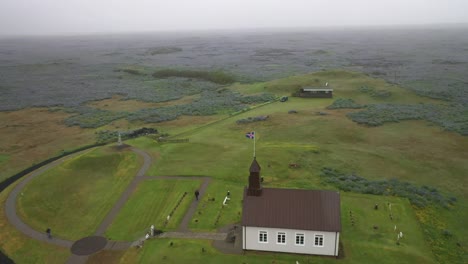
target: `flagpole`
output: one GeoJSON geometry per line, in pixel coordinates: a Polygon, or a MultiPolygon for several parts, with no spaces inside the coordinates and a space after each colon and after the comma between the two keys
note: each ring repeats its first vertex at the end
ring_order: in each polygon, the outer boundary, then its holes
{"type": "Polygon", "coordinates": [[[256,147],[255,149],[256,143],[255,145],[257,135],[256,134],[255,130],[254,132],[254,149],[253,156],[255,159],[256,155],[256,147]]]}

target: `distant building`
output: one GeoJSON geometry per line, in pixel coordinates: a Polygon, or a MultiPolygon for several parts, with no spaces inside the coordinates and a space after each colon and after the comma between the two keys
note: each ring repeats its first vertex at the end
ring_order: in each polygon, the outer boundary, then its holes
{"type": "Polygon", "coordinates": [[[315,98],[332,98],[333,96],[333,89],[328,86],[327,82],[324,87],[304,87],[299,90],[296,94],[296,96],[300,97],[315,98]]]}
{"type": "Polygon", "coordinates": [[[271,188],[262,188],[261,183],[260,172],[261,168],[255,158],[250,166],[249,186],[245,188],[243,198],[242,233],[242,249],[247,250],[255,250],[319,255],[338,256],[340,231],[341,231],[340,202],[340,196],[338,192],[331,191],[271,188]]]}

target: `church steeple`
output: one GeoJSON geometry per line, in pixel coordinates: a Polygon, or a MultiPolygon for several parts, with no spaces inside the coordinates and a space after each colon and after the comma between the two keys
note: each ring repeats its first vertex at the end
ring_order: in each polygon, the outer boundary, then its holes
{"type": "Polygon", "coordinates": [[[261,196],[262,192],[261,181],[260,174],[261,168],[257,161],[255,157],[254,158],[250,167],[249,185],[247,191],[247,195],[252,196],[261,196]]]}

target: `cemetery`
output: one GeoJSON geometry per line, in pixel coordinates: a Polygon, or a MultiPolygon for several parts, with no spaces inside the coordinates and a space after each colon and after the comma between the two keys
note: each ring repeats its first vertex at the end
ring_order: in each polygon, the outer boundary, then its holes
{"type": "MultiPolygon", "coordinates": [[[[81,229],[80,234],[90,234],[81,238],[77,235],[69,234],[58,227],[48,228],[46,234],[41,234],[40,228],[29,227],[25,230],[21,219],[7,214],[10,220],[19,230],[28,234],[34,238],[55,245],[69,247],[72,254],[69,261],[75,258],[92,257],[102,251],[137,250],[144,250],[148,247],[161,247],[161,243],[169,243],[169,248],[183,248],[186,243],[189,248],[201,241],[201,246],[206,240],[213,241],[211,245],[202,246],[199,254],[209,255],[215,259],[219,258],[220,254],[235,254],[239,257],[256,255],[255,251],[244,251],[242,246],[245,242],[240,225],[242,215],[241,200],[243,187],[239,184],[224,184],[219,180],[212,181],[212,177],[176,176],[148,176],[147,171],[153,159],[145,152],[136,148],[107,148],[103,150],[92,150],[78,155],[78,160],[64,161],[67,166],[79,166],[73,163],[92,162],[92,157],[112,151],[127,155],[133,153],[143,159],[143,163],[136,162],[141,166],[137,174],[137,166],[132,170],[136,175],[116,202],[102,222],[94,221],[98,227],[81,229]]],[[[389,246],[393,244],[411,248],[407,242],[418,238],[418,234],[411,232],[415,219],[407,219],[409,205],[398,198],[384,199],[380,197],[375,199],[376,203],[374,207],[368,200],[363,200],[365,207],[356,207],[348,202],[355,200],[361,200],[359,196],[344,194],[342,213],[342,219],[338,220],[343,229],[344,241],[348,240],[347,235],[360,232],[389,246]],[[372,217],[372,223],[366,219],[369,214],[378,215],[378,221],[372,217]],[[402,236],[408,230],[409,236],[402,236]],[[376,204],[383,204],[379,208],[376,204]]],[[[6,202],[11,204],[16,199],[22,199],[22,193],[28,190],[22,184],[17,186],[6,202]]],[[[344,257],[344,249],[338,247],[337,240],[335,257],[344,257]]],[[[249,173],[256,175],[255,168],[260,168],[254,159],[249,173]]],[[[117,145],[123,145],[120,136],[117,145]]],[[[41,172],[28,177],[38,177],[41,172]]],[[[53,172],[58,168],[49,168],[53,172]]],[[[272,233],[270,239],[275,239],[272,233]]],[[[292,257],[285,255],[285,259],[292,257]]],[[[244,183],[247,184],[247,175],[244,183]]],[[[344,244],[340,242],[340,247],[344,244]]]]}

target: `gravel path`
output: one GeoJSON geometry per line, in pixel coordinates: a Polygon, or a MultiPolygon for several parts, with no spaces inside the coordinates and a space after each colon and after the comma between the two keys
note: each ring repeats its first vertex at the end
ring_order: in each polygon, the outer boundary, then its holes
{"type": "Polygon", "coordinates": [[[158,237],[165,238],[183,238],[198,239],[219,240],[225,240],[227,233],[208,233],[188,232],[165,232],[158,236],[158,237]]]}

